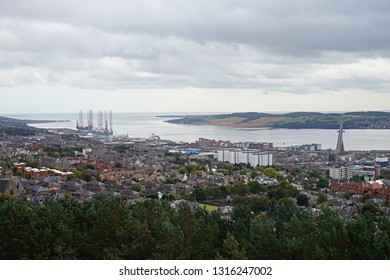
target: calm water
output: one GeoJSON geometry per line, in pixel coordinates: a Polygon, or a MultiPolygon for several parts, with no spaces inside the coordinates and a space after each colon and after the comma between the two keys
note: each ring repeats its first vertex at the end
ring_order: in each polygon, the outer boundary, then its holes
{"type": "MultiPolygon", "coordinates": [[[[152,133],[159,135],[163,139],[167,139],[177,141],[182,141],[193,142],[200,137],[219,140],[229,140],[233,142],[247,141],[270,142],[274,143],[274,146],[286,146],[315,143],[322,144],[322,148],[330,148],[335,149],[338,134],[336,130],[308,129],[264,129],[264,128],[252,129],[238,128],[202,125],[203,126],[170,124],[163,121],[169,118],[156,117],[160,113],[113,113],[113,129],[115,135],[123,135],[127,134],[131,137],[148,137],[152,133]]],[[[346,150],[390,150],[390,130],[347,130],[344,134],[344,143],[346,150]]],[[[37,124],[33,126],[41,128],[75,128],[78,117],[78,113],[72,114],[45,114],[7,115],[11,117],[24,119],[57,120],[70,120],[70,122],[37,124]]],[[[94,126],[98,122],[94,120],[94,126]]]]}

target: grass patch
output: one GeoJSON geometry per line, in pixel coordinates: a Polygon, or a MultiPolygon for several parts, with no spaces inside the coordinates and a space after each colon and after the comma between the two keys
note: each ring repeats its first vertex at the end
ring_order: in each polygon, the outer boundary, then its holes
{"type": "Polygon", "coordinates": [[[277,122],[281,122],[287,119],[284,117],[263,117],[243,123],[248,127],[266,127],[270,126],[274,123],[277,122]]]}
{"type": "Polygon", "coordinates": [[[199,203],[199,208],[204,209],[204,207],[206,211],[210,212],[214,211],[218,211],[218,207],[214,205],[210,205],[201,203],[199,203]]]}
{"type": "Polygon", "coordinates": [[[245,120],[245,118],[235,117],[227,117],[223,118],[218,118],[211,120],[210,120],[207,122],[213,125],[224,126],[237,126],[237,124],[244,120],[245,120]]]}
{"type": "Polygon", "coordinates": [[[272,125],[272,123],[279,122],[280,122],[286,119],[285,117],[261,117],[256,119],[248,120],[247,118],[241,117],[226,117],[222,118],[217,118],[212,120],[208,120],[208,123],[213,125],[224,126],[245,127],[243,128],[260,127],[267,127],[272,125]]]}

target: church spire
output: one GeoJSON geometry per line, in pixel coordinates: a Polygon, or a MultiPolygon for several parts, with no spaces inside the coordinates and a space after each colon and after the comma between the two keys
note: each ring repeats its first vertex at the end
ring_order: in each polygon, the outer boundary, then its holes
{"type": "Polygon", "coordinates": [[[343,129],[343,125],[344,124],[340,123],[340,127],[338,133],[338,137],[336,149],[336,155],[340,155],[344,153],[345,152],[343,140],[343,132],[346,132],[343,129]]]}

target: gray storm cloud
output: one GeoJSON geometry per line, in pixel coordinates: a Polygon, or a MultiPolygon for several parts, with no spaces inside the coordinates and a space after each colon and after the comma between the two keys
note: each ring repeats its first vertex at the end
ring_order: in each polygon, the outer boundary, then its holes
{"type": "Polygon", "coordinates": [[[375,0],[367,1],[351,0],[337,1],[333,0],[321,1],[298,0],[290,1],[172,1],[128,1],[122,0],[100,1],[12,1],[2,0],[0,4],[0,86],[7,86],[35,84],[53,84],[68,85],[81,88],[177,88],[186,87],[209,88],[253,88],[298,93],[304,93],[356,88],[383,92],[389,90],[390,66],[390,16],[390,2],[375,0]]]}

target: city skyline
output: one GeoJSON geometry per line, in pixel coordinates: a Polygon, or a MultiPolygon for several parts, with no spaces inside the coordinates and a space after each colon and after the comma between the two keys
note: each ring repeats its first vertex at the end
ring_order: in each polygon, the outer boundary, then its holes
{"type": "Polygon", "coordinates": [[[310,111],[390,111],[390,31],[386,28],[390,23],[390,3],[381,0],[369,1],[281,1],[198,1],[189,5],[187,1],[84,1],[50,2],[39,0],[29,3],[5,0],[0,3],[0,113],[77,112],[80,107],[100,108],[107,107],[117,112],[185,112],[310,111]]]}

